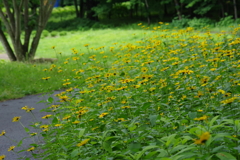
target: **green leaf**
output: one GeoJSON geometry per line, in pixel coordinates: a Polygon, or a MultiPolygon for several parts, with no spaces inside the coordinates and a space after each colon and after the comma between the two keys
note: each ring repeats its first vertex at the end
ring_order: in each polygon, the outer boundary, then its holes
{"type": "Polygon", "coordinates": [[[148,146],[146,147],[141,151],[137,153],[136,152],[135,159],[135,160],[139,160],[145,152],[154,148],[159,148],[159,146],[148,146]]]}
{"type": "Polygon", "coordinates": [[[85,129],[80,129],[79,133],[78,138],[80,138],[84,135],[85,129]]]}
{"type": "Polygon", "coordinates": [[[47,100],[48,103],[53,103],[54,99],[51,97],[50,96],[47,100]]]}
{"type": "Polygon", "coordinates": [[[197,112],[189,112],[189,114],[188,114],[190,119],[193,119],[197,117],[197,112]]]}
{"type": "Polygon", "coordinates": [[[195,147],[196,146],[188,146],[188,147],[178,152],[176,155],[178,155],[189,150],[193,150],[193,151],[199,148],[195,147]]]}
{"type": "Polygon", "coordinates": [[[111,147],[112,141],[104,141],[103,143],[103,147],[106,151],[111,152],[112,152],[112,148],[111,147]]]}
{"type": "Polygon", "coordinates": [[[137,127],[134,123],[133,125],[129,125],[128,129],[130,130],[128,131],[132,131],[136,129],[137,127]]]}
{"type": "Polygon", "coordinates": [[[215,121],[216,121],[219,116],[215,116],[214,119],[213,117],[209,124],[210,128],[212,126],[215,121]]]}
{"type": "Polygon", "coordinates": [[[151,103],[152,102],[146,102],[146,104],[145,102],[141,108],[144,110],[150,107],[151,103]]]}
{"type": "Polygon", "coordinates": [[[167,119],[163,117],[161,117],[161,121],[166,122],[164,123],[168,123],[171,122],[167,119]]]}
{"type": "Polygon", "coordinates": [[[212,149],[212,153],[215,153],[224,148],[226,146],[218,146],[212,149]]]}
{"type": "Polygon", "coordinates": [[[120,76],[124,76],[125,74],[125,72],[121,72],[120,76]]]}
{"type": "Polygon", "coordinates": [[[71,157],[73,158],[79,155],[80,153],[79,152],[79,148],[76,149],[71,152],[71,157]]]}
{"type": "Polygon", "coordinates": [[[171,134],[173,135],[168,136],[166,144],[167,148],[175,139],[176,134],[171,134]]]}
{"type": "Polygon", "coordinates": [[[128,150],[132,152],[133,153],[134,153],[140,150],[142,146],[141,143],[132,142],[134,143],[130,143],[128,147],[128,150]]]}
{"type": "Polygon", "coordinates": [[[115,136],[111,137],[106,137],[104,142],[103,143],[103,147],[106,151],[111,152],[112,152],[112,149],[111,145],[113,141],[118,139],[122,137],[119,136],[115,136]]]}
{"type": "Polygon", "coordinates": [[[31,131],[29,129],[25,127],[26,128],[24,128],[26,132],[27,132],[31,131]]]}
{"type": "Polygon", "coordinates": [[[17,145],[17,147],[21,146],[23,141],[23,138],[22,141],[21,139],[17,145]]]}
{"type": "Polygon", "coordinates": [[[217,153],[216,155],[219,159],[220,157],[220,160],[237,160],[234,156],[229,153],[225,152],[219,152],[221,153],[217,153]]]}
{"type": "Polygon", "coordinates": [[[157,125],[156,124],[156,121],[158,117],[158,115],[150,115],[149,118],[152,125],[153,126],[157,125]]]}
{"type": "Polygon", "coordinates": [[[52,124],[54,124],[58,123],[58,121],[57,117],[54,117],[52,121],[52,124]]]}
{"type": "Polygon", "coordinates": [[[182,150],[182,149],[187,147],[189,145],[177,145],[177,146],[173,148],[173,149],[169,152],[173,154],[174,153],[180,150],[182,150]]]}
{"type": "Polygon", "coordinates": [[[167,151],[163,149],[161,149],[157,150],[161,153],[156,157],[159,158],[165,157],[169,154],[168,153],[167,151]]]}

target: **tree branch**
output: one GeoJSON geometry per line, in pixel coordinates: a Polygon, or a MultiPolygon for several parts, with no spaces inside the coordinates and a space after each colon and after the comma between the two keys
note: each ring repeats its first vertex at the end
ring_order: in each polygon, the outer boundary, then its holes
{"type": "Polygon", "coordinates": [[[8,41],[1,28],[0,29],[0,41],[1,41],[6,52],[8,56],[11,61],[16,61],[17,60],[15,55],[14,54],[13,50],[12,50],[11,46],[10,46],[8,41]]]}
{"type": "Polygon", "coordinates": [[[49,17],[50,16],[53,9],[54,5],[56,1],[57,0],[41,0],[40,3],[39,16],[38,20],[37,31],[35,37],[34,37],[32,42],[31,45],[29,55],[30,58],[32,58],[34,57],[38,46],[42,31],[43,31],[44,27],[45,27],[49,17]]]}
{"type": "Polygon", "coordinates": [[[11,23],[10,24],[12,32],[15,28],[14,29],[15,25],[15,22],[13,13],[10,11],[10,8],[7,0],[3,0],[3,3],[7,13],[7,15],[9,18],[11,23]]]}
{"type": "Polygon", "coordinates": [[[6,27],[6,29],[7,29],[10,36],[10,37],[14,37],[14,32],[11,27],[9,22],[5,16],[2,10],[0,8],[0,17],[2,21],[6,27]]]}

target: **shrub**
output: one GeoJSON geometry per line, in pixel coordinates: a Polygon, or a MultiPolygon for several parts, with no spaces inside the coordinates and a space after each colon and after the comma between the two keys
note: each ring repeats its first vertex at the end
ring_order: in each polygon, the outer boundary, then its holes
{"type": "Polygon", "coordinates": [[[49,34],[50,33],[46,30],[43,30],[42,35],[43,37],[47,37],[49,34]]]}
{"type": "Polygon", "coordinates": [[[53,31],[50,33],[51,37],[54,37],[58,35],[58,32],[57,31],[53,31]]]}
{"type": "Polygon", "coordinates": [[[213,21],[211,19],[207,18],[198,18],[200,19],[195,18],[193,19],[192,19],[187,22],[189,26],[190,27],[197,28],[198,29],[203,28],[210,25],[211,26],[213,26],[213,21]]]}
{"type": "Polygon", "coordinates": [[[189,27],[189,23],[188,25],[189,19],[184,17],[180,20],[176,17],[172,20],[171,26],[173,27],[182,28],[189,27]]]}
{"type": "Polygon", "coordinates": [[[67,35],[67,32],[63,31],[62,30],[59,34],[60,36],[64,36],[67,35]]]}
{"type": "Polygon", "coordinates": [[[234,23],[234,21],[233,16],[226,16],[228,17],[221,18],[219,22],[217,22],[217,26],[227,26],[235,24],[234,23]]]}

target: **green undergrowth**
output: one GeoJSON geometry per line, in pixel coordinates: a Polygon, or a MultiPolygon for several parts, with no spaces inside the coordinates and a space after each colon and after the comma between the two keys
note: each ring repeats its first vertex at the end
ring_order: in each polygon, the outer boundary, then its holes
{"type": "MultiPolygon", "coordinates": [[[[55,64],[47,63],[31,63],[13,62],[9,62],[2,60],[0,62],[0,71],[1,69],[0,76],[0,101],[11,99],[19,98],[23,97],[27,95],[34,94],[43,93],[55,90],[59,90],[64,88],[59,80],[65,77],[74,77],[68,69],[64,69],[63,71],[64,75],[59,75],[55,72],[53,72],[53,74],[57,75],[48,79],[43,79],[47,77],[46,76],[44,69],[49,68],[54,68],[55,64]]],[[[60,57],[57,63],[61,63],[61,59],[60,57]]]]}
{"type": "MultiPolygon", "coordinates": [[[[37,78],[46,84],[60,83],[68,89],[56,95],[58,99],[58,106],[51,96],[45,101],[50,107],[43,110],[50,113],[41,118],[50,120],[47,124],[33,121],[32,127],[40,131],[32,133],[29,128],[25,128],[31,138],[37,140],[38,135],[43,137],[44,143],[35,143],[22,151],[31,152],[33,157],[41,159],[84,160],[114,160],[202,160],[238,160],[240,153],[240,121],[239,117],[240,87],[240,75],[239,71],[240,63],[240,40],[236,35],[240,27],[234,29],[230,36],[222,32],[215,34],[208,32],[198,33],[192,28],[168,31],[160,27],[154,28],[144,28],[152,31],[144,34],[143,38],[133,43],[115,43],[110,47],[101,46],[92,48],[90,44],[85,44],[85,53],[73,48],[69,57],[64,57],[56,64],[41,68],[37,78]]],[[[22,109],[34,115],[34,108],[24,106],[22,109]]],[[[15,117],[13,121],[21,121],[20,117],[15,117]]],[[[0,135],[8,134],[3,131],[0,135]]]]}

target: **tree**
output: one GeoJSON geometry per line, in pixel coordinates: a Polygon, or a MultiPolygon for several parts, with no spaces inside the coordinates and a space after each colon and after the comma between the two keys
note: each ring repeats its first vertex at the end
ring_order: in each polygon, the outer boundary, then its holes
{"type": "Polygon", "coordinates": [[[79,0],[79,2],[78,4],[78,0],[74,0],[74,4],[76,13],[76,17],[83,18],[84,18],[84,1],[83,0],[79,0]]]}
{"type": "Polygon", "coordinates": [[[236,0],[233,0],[234,12],[234,17],[236,21],[238,17],[237,11],[237,7],[236,0]]]}
{"type": "Polygon", "coordinates": [[[13,1],[7,0],[0,0],[0,39],[7,54],[11,61],[23,61],[33,59],[36,53],[37,48],[40,40],[41,34],[44,29],[49,18],[53,8],[56,0],[11,0],[13,1]],[[4,32],[5,30],[9,36],[9,40],[4,32]],[[36,30],[36,32],[32,31],[36,30]]]}

